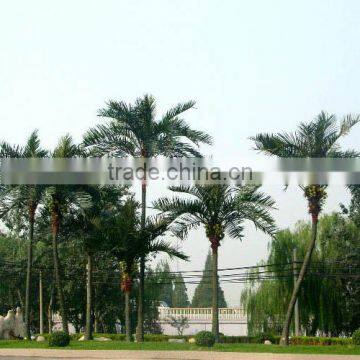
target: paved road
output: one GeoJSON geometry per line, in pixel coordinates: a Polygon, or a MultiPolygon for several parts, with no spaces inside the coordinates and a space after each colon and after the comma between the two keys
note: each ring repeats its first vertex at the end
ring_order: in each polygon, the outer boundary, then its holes
{"type": "Polygon", "coordinates": [[[273,354],[267,353],[263,354],[257,353],[234,353],[195,351],[144,351],[98,350],[61,350],[39,349],[0,349],[0,360],[35,360],[57,359],[55,360],[94,359],[147,360],[345,360],[360,360],[360,355],[351,356],[349,355],[323,355],[281,354],[273,354]]]}

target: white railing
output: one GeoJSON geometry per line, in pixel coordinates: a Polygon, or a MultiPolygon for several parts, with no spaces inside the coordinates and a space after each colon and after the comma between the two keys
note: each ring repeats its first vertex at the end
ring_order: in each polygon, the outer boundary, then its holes
{"type": "MultiPolygon", "coordinates": [[[[212,308],[177,308],[163,307],[159,307],[159,319],[160,321],[168,319],[170,317],[186,317],[190,321],[194,320],[203,321],[211,321],[212,317],[212,308]]],[[[242,308],[219,308],[219,321],[225,321],[246,322],[246,316],[242,308]]]]}

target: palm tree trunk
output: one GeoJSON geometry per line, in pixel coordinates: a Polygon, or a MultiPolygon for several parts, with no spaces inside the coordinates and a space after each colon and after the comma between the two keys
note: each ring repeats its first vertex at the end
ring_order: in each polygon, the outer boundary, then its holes
{"type": "Polygon", "coordinates": [[[20,289],[18,287],[16,291],[16,292],[18,296],[18,298],[20,305],[21,308],[24,308],[24,304],[20,289]]]}
{"type": "Polygon", "coordinates": [[[317,215],[312,215],[312,229],[311,240],[306,253],[299,275],[295,284],[288,308],[283,329],[282,336],[280,343],[282,345],[289,345],[289,331],[294,308],[302,282],[305,276],[307,270],[310,263],[312,254],[315,247],[316,240],[317,236],[317,229],[318,219],[317,215]]]}
{"type": "Polygon", "coordinates": [[[127,342],[131,342],[131,321],[130,316],[131,312],[130,295],[130,291],[125,291],[125,322],[126,340],[127,342]]]}
{"type": "Polygon", "coordinates": [[[99,322],[98,315],[96,311],[94,311],[94,331],[95,333],[99,333],[99,322]]]}
{"type": "MultiPolygon", "coordinates": [[[[143,310],[144,302],[144,293],[145,271],[145,257],[140,258],[139,286],[138,295],[138,304],[137,321],[136,336],[137,342],[144,342],[144,330],[143,326],[144,320],[144,308],[143,310]]],[[[144,174],[144,179],[142,185],[142,201],[141,228],[143,229],[145,228],[146,214],[146,177],[144,174]]]]}
{"type": "Polygon", "coordinates": [[[95,334],[99,333],[99,317],[97,309],[97,291],[96,286],[94,286],[93,293],[93,331],[95,334]]]}
{"type": "Polygon", "coordinates": [[[52,312],[53,305],[54,289],[53,285],[51,285],[50,296],[50,298],[48,306],[48,333],[51,334],[52,332],[52,328],[53,324],[52,320],[53,314],[53,310],[52,312]]]}
{"type": "Polygon", "coordinates": [[[53,257],[54,267],[55,282],[59,303],[60,310],[60,314],[62,319],[62,323],[63,331],[68,332],[68,323],[63,292],[62,284],[61,283],[59,258],[58,255],[58,244],[57,242],[58,238],[59,224],[58,219],[58,215],[53,213],[52,216],[52,230],[53,234],[52,239],[53,257]]]}
{"type": "Polygon", "coordinates": [[[30,227],[29,232],[29,239],[27,253],[27,265],[26,282],[25,305],[25,313],[26,335],[27,339],[31,341],[30,324],[30,306],[31,284],[32,267],[33,255],[33,250],[34,230],[35,208],[32,206],[30,206],[29,211],[29,223],[30,227]]]}
{"type": "Polygon", "coordinates": [[[92,255],[91,253],[87,253],[87,273],[86,294],[86,326],[84,339],[87,340],[92,340],[93,336],[92,335],[92,255]]]}
{"type": "Polygon", "coordinates": [[[43,287],[42,276],[42,272],[40,269],[39,276],[39,333],[42,335],[44,332],[44,327],[43,310],[43,287]]]}
{"type": "Polygon", "coordinates": [[[219,314],[218,301],[218,242],[216,239],[212,241],[212,332],[215,337],[215,341],[219,343],[219,317],[218,312],[219,314]]]}

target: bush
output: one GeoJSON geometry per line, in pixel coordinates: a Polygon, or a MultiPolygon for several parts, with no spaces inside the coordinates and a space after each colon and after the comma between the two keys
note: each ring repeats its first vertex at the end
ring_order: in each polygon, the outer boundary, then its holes
{"type": "Polygon", "coordinates": [[[255,336],[255,342],[263,344],[266,340],[270,341],[272,344],[276,343],[276,340],[273,334],[269,333],[260,333],[256,335],[255,336]]]}
{"type": "Polygon", "coordinates": [[[196,345],[200,346],[204,346],[211,347],[214,345],[215,341],[215,337],[211,332],[207,331],[201,331],[197,333],[195,337],[196,345]]]}
{"type": "Polygon", "coordinates": [[[349,338],[341,338],[321,337],[299,336],[295,336],[290,339],[291,346],[292,345],[311,345],[320,346],[341,345],[350,345],[351,343],[351,339],[349,338]]]}
{"type": "Polygon", "coordinates": [[[63,331],[56,331],[49,335],[49,346],[58,347],[64,347],[70,344],[70,338],[69,334],[68,334],[63,331]]]}
{"type": "Polygon", "coordinates": [[[254,337],[246,336],[227,336],[223,335],[221,336],[220,337],[220,342],[223,343],[227,343],[231,344],[236,343],[250,343],[255,342],[254,339],[254,337]]]}
{"type": "Polygon", "coordinates": [[[360,327],[358,330],[354,331],[354,333],[352,335],[352,341],[354,345],[360,345],[360,327]]]}
{"type": "MultiPolygon", "coordinates": [[[[145,334],[144,337],[144,341],[147,342],[167,342],[170,337],[166,335],[160,334],[145,334]]],[[[176,338],[176,336],[172,337],[175,338],[176,338]]]]}
{"type": "Polygon", "coordinates": [[[280,336],[274,335],[259,334],[256,336],[221,336],[220,338],[220,342],[223,343],[229,343],[233,344],[236,343],[247,344],[252,343],[250,344],[259,343],[264,343],[265,340],[269,340],[274,344],[279,344],[280,340],[280,336]]]}

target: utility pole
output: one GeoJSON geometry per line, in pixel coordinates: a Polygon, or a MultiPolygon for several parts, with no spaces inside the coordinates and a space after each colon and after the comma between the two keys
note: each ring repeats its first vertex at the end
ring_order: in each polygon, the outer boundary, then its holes
{"type": "Polygon", "coordinates": [[[39,274],[39,316],[40,326],[39,326],[41,336],[44,332],[43,325],[44,325],[43,320],[43,289],[42,276],[42,272],[40,269],[39,274]]]}
{"type": "MultiPolygon", "coordinates": [[[[295,332],[295,336],[299,336],[300,334],[300,329],[299,312],[299,308],[298,299],[297,297],[294,309],[294,316],[295,332]]],[[[295,282],[296,284],[298,274],[297,273],[297,259],[296,248],[294,248],[293,251],[293,281],[295,286],[295,282]]]]}

